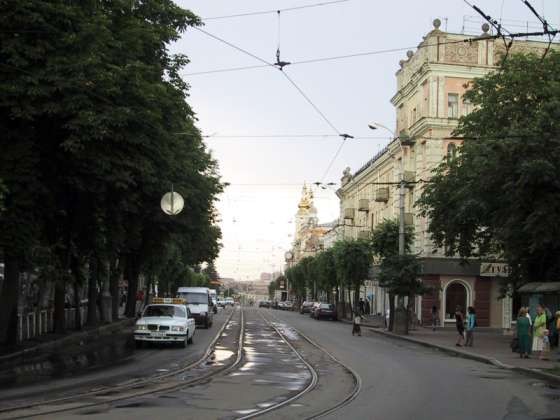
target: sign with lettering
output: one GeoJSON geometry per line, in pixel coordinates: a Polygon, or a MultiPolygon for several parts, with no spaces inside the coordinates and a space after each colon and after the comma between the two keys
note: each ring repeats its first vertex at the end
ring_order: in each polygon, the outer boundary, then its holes
{"type": "Polygon", "coordinates": [[[511,267],[505,263],[483,262],[480,266],[480,277],[508,277],[511,273],[511,267]]]}

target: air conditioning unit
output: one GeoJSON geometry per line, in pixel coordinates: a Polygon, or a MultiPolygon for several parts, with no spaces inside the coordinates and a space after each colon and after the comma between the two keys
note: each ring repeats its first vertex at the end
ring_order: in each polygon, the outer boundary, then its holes
{"type": "Polygon", "coordinates": [[[358,239],[362,239],[365,240],[370,239],[371,235],[371,232],[368,230],[364,231],[362,231],[358,232],[358,239]]]}
{"type": "Polygon", "coordinates": [[[353,208],[348,208],[344,210],[344,219],[349,219],[354,220],[355,216],[355,209],[353,208]]]}
{"type": "Polygon", "coordinates": [[[367,212],[369,212],[369,200],[365,199],[360,199],[359,202],[358,211],[367,212]]]}
{"type": "Polygon", "coordinates": [[[403,176],[403,180],[407,183],[414,183],[415,181],[415,172],[413,171],[404,171],[403,176]]]}
{"type": "Polygon", "coordinates": [[[387,202],[389,199],[389,189],[388,187],[384,187],[382,188],[378,188],[375,195],[375,201],[378,202],[387,202]]]}
{"type": "Polygon", "coordinates": [[[404,213],[404,221],[405,225],[413,225],[414,223],[414,214],[412,213],[404,213]]]}

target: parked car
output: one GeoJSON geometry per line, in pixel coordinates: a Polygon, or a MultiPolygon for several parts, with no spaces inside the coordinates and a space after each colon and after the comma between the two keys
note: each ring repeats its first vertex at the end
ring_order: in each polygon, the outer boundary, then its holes
{"type": "Polygon", "coordinates": [[[303,314],[310,313],[313,306],[315,302],[311,301],[304,301],[300,309],[300,314],[303,314]]]}
{"type": "Polygon", "coordinates": [[[285,301],[283,306],[282,308],[283,310],[287,310],[291,311],[293,308],[293,302],[291,301],[285,301]]]}
{"type": "Polygon", "coordinates": [[[263,300],[259,302],[258,307],[261,308],[261,307],[266,308],[270,308],[271,304],[270,301],[264,300],[263,300]]]}
{"type": "Polygon", "coordinates": [[[327,318],[333,320],[337,320],[337,315],[335,305],[327,303],[321,303],[317,305],[319,306],[314,307],[314,318],[318,320],[322,318],[327,318]]]}
{"type": "Polygon", "coordinates": [[[154,298],[152,303],[145,308],[140,319],[136,323],[134,330],[134,339],[137,347],[141,347],[143,343],[155,342],[160,343],[176,343],[183,347],[193,342],[193,338],[195,331],[195,321],[184,299],[174,298],[154,298]]]}
{"type": "Polygon", "coordinates": [[[231,297],[226,297],[225,299],[225,303],[226,307],[228,305],[233,307],[235,303],[234,299],[231,297]]]}

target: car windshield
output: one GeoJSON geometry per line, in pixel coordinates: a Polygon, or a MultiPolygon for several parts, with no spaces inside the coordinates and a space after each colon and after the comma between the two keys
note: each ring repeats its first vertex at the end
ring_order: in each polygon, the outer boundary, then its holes
{"type": "Polygon", "coordinates": [[[335,307],[331,304],[321,304],[320,307],[322,309],[327,309],[331,310],[335,307]]]}
{"type": "Polygon", "coordinates": [[[183,319],[186,315],[186,311],[182,308],[176,306],[166,305],[149,305],[145,310],[143,316],[146,317],[183,317],[183,319]]]}
{"type": "Polygon", "coordinates": [[[199,293],[188,292],[184,293],[180,293],[179,295],[180,297],[185,299],[187,304],[208,304],[208,295],[204,293],[199,293]]]}

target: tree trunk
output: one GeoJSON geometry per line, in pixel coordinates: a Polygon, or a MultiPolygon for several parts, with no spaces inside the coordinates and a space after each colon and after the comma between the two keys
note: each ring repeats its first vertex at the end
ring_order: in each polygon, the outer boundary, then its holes
{"type": "Polygon", "coordinates": [[[98,269],[98,262],[96,257],[92,257],[90,260],[90,266],[88,284],[88,298],[87,321],[87,325],[91,327],[95,327],[98,323],[97,314],[97,297],[98,293],[97,291],[98,269]]]}
{"type": "Polygon", "coordinates": [[[389,296],[389,303],[390,315],[388,329],[389,331],[393,331],[394,320],[395,312],[395,295],[390,293],[389,296]]]}
{"type": "Polygon", "coordinates": [[[55,291],[54,314],[54,332],[57,334],[64,334],[66,331],[65,304],[66,291],[65,289],[66,283],[65,279],[64,274],[61,273],[60,278],[57,279],[55,285],[55,291]]]}
{"type": "Polygon", "coordinates": [[[76,309],[75,312],[75,329],[77,330],[81,330],[82,328],[81,305],[81,288],[79,283],[78,285],[78,281],[75,281],[73,286],[74,290],[74,304],[76,309]]]}
{"type": "Polygon", "coordinates": [[[75,329],[80,330],[82,329],[81,302],[81,294],[82,288],[85,283],[85,279],[83,273],[81,263],[79,259],[75,257],[72,257],[71,268],[74,279],[73,287],[74,291],[74,305],[76,309],[75,314],[75,329]]]}
{"type": "Polygon", "coordinates": [[[355,285],[354,294],[354,305],[357,310],[360,311],[359,305],[360,291],[360,285],[359,283],[355,285]]]}
{"type": "Polygon", "coordinates": [[[341,315],[342,313],[342,318],[346,318],[346,310],[345,293],[344,288],[341,284],[340,288],[341,304],[342,308],[341,315]]]}
{"type": "Polygon", "coordinates": [[[115,256],[112,260],[110,268],[110,291],[112,298],[112,317],[114,321],[119,319],[119,315],[120,296],[119,293],[119,281],[121,272],[120,271],[120,265],[118,260],[115,256]]]}
{"type": "Polygon", "coordinates": [[[18,258],[13,256],[5,255],[5,275],[0,296],[0,343],[6,344],[12,346],[17,345],[17,320],[18,300],[20,293],[19,269],[18,258]]]}
{"type": "Polygon", "coordinates": [[[125,275],[128,282],[128,297],[126,307],[126,316],[132,318],[137,317],[136,308],[136,297],[138,286],[138,279],[139,271],[138,266],[135,255],[129,254],[126,259],[125,268],[125,275]]]}

